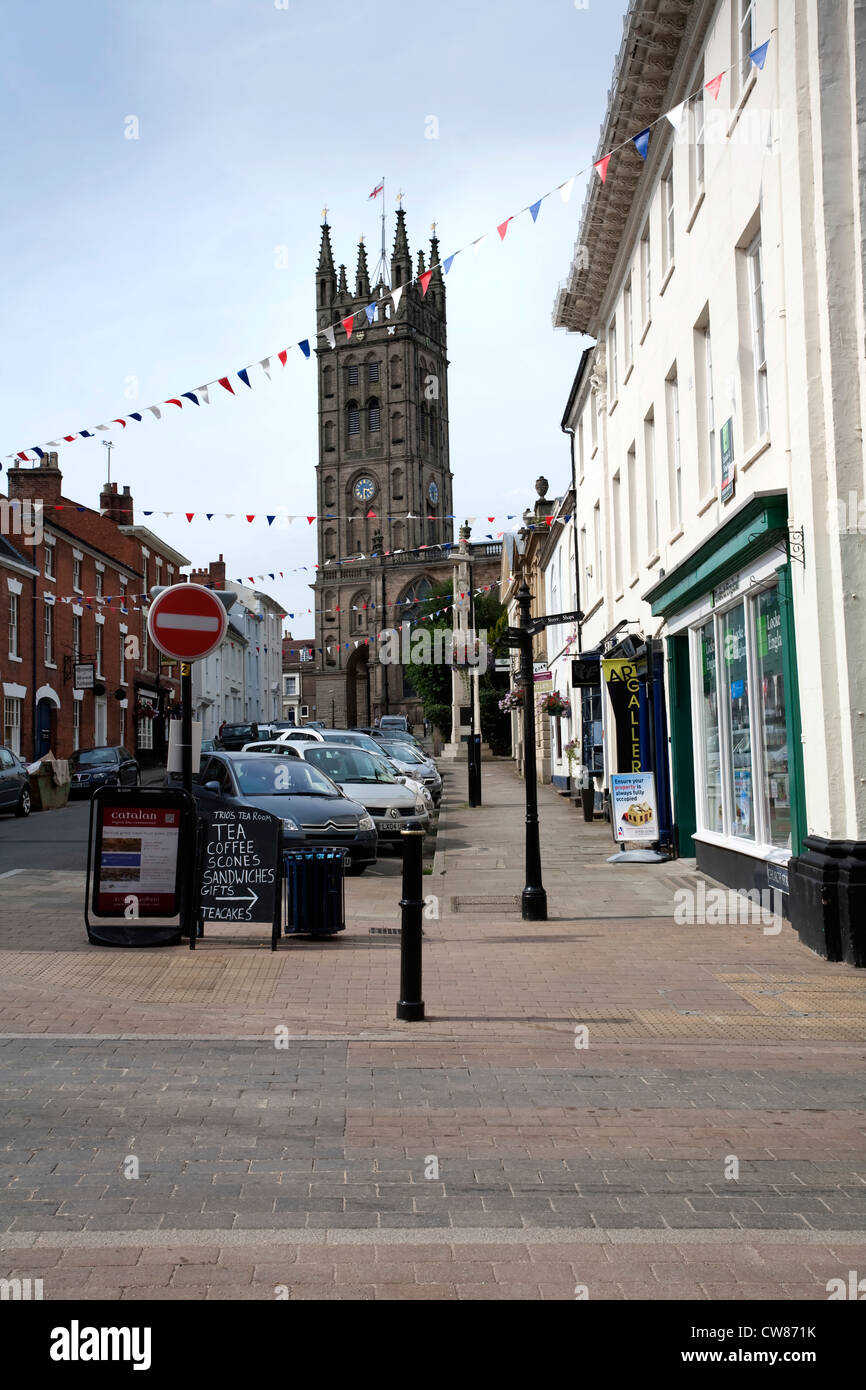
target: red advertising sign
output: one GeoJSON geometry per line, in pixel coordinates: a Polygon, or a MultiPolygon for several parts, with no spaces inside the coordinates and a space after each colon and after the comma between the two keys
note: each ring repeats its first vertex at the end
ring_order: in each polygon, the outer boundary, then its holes
{"type": "Polygon", "coordinates": [[[134,921],[140,916],[155,915],[173,916],[178,912],[177,877],[181,810],[161,807],[105,805],[99,847],[99,862],[95,867],[97,878],[96,910],[107,915],[116,914],[134,921]]]}
{"type": "Polygon", "coordinates": [[[181,583],[163,590],[151,604],[147,619],[148,635],[156,647],[166,656],[185,662],[202,659],[218,648],[224,639],[228,623],[227,610],[214,592],[199,585],[181,583]]]}

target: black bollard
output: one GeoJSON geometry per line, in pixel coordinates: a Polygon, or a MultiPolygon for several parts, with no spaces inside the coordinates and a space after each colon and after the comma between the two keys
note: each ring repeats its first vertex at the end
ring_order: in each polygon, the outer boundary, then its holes
{"type": "Polygon", "coordinates": [[[401,832],[403,851],[402,898],[399,904],[401,911],[400,997],[395,1014],[398,1020],[417,1021],[424,1019],[424,1003],[422,997],[422,910],[424,906],[422,887],[422,855],[424,831],[415,821],[401,832]]]}

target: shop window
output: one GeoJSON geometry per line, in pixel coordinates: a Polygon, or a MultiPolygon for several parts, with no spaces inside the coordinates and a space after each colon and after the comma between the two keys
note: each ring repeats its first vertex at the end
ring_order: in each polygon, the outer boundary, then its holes
{"type": "Polygon", "coordinates": [[[703,786],[700,790],[703,811],[702,818],[704,828],[722,834],[725,830],[722,795],[721,758],[717,682],[718,675],[716,653],[715,622],[712,618],[697,631],[697,646],[699,665],[699,720],[698,733],[703,746],[703,786]]]}
{"type": "Polygon", "coordinates": [[[730,743],[730,758],[728,789],[731,799],[731,834],[739,838],[754,839],[754,793],[752,773],[752,749],[749,677],[746,644],[746,622],[745,603],[740,603],[725,613],[722,619],[722,658],[723,700],[730,743]]]}
{"type": "Polygon", "coordinates": [[[763,809],[767,841],[776,848],[791,849],[791,821],[790,780],[783,665],[783,627],[778,588],[774,588],[761,593],[756,604],[756,639],[755,643],[757,667],[756,695],[760,710],[763,809]]]}

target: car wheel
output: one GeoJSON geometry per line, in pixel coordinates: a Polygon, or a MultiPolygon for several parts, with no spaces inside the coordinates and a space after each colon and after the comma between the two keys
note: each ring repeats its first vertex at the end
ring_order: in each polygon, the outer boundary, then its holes
{"type": "Polygon", "coordinates": [[[31,794],[28,787],[23,787],[21,794],[16,810],[16,816],[23,817],[29,816],[31,809],[31,794]]]}
{"type": "Polygon", "coordinates": [[[349,876],[359,876],[363,874],[368,867],[368,863],[352,863],[347,868],[345,873],[349,876]]]}

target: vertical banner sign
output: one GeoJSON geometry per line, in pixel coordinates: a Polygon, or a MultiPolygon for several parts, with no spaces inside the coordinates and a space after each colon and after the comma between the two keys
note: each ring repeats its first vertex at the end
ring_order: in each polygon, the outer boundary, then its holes
{"type": "Polygon", "coordinates": [[[721,486],[720,497],[722,502],[726,502],[733,497],[735,484],[734,477],[733,428],[733,421],[730,417],[722,426],[720,432],[721,476],[721,486]]]}
{"type": "Polygon", "coordinates": [[[615,719],[618,772],[623,773],[638,773],[644,770],[641,748],[641,723],[642,707],[645,697],[637,666],[633,661],[618,658],[602,660],[603,672],[615,719]]]}

